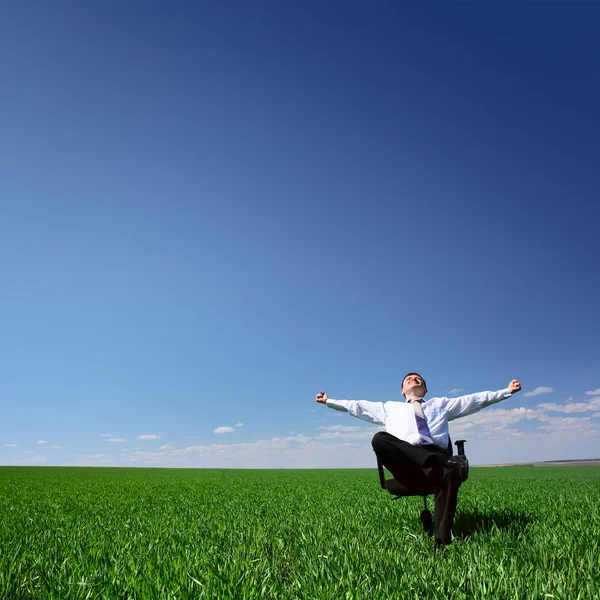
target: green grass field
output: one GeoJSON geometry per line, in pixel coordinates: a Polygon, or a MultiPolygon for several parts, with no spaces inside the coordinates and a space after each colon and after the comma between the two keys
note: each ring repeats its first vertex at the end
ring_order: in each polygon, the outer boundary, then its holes
{"type": "Polygon", "coordinates": [[[461,598],[600,598],[600,467],[516,467],[471,469],[470,479],[461,487],[453,544],[439,553],[420,528],[420,498],[393,499],[379,488],[376,470],[269,471],[0,467],[0,598],[326,598],[330,599],[461,598]]]}

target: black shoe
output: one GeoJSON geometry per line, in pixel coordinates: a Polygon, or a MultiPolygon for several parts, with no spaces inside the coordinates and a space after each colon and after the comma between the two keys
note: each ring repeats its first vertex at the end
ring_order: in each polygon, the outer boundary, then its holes
{"type": "Polygon", "coordinates": [[[453,472],[457,473],[461,477],[462,481],[466,479],[468,472],[468,464],[467,459],[460,456],[453,456],[449,458],[443,466],[453,472]]]}
{"type": "Polygon", "coordinates": [[[444,551],[450,544],[450,542],[446,542],[442,540],[436,538],[435,541],[435,547],[436,553],[440,553],[444,551]]]}

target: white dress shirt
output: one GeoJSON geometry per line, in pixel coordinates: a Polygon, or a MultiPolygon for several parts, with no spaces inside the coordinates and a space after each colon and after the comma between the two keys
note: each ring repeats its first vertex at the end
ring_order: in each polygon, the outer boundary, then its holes
{"type": "MultiPolygon", "coordinates": [[[[331,408],[348,413],[353,416],[372,423],[384,426],[386,431],[398,438],[414,445],[420,445],[420,436],[417,426],[413,407],[411,403],[394,401],[382,402],[343,400],[327,399],[326,404],[331,408]]],[[[445,450],[448,446],[449,440],[448,422],[474,413],[488,406],[509,398],[512,394],[507,388],[495,392],[487,391],[454,398],[439,397],[426,400],[421,404],[434,444],[445,450]]]]}

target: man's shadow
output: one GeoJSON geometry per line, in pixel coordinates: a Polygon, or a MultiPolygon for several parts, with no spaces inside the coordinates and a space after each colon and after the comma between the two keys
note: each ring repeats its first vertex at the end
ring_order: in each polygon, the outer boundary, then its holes
{"type": "Polygon", "coordinates": [[[512,532],[516,535],[521,536],[527,536],[529,529],[528,525],[534,521],[529,515],[511,511],[487,511],[483,512],[475,510],[469,511],[457,512],[452,530],[454,535],[459,538],[465,539],[476,533],[487,533],[496,529],[501,531],[512,532]]]}

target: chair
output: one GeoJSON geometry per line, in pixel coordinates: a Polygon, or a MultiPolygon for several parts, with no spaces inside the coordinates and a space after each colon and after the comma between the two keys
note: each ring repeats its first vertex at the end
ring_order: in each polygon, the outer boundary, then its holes
{"type": "MultiPolygon", "coordinates": [[[[419,489],[413,488],[409,489],[399,482],[392,478],[387,480],[385,478],[384,467],[377,458],[377,464],[381,488],[386,490],[394,496],[393,501],[402,497],[413,496],[422,496],[424,508],[421,512],[420,517],[424,530],[429,535],[433,535],[433,519],[427,505],[427,496],[434,493],[433,485],[419,489]]],[[[461,484],[468,479],[468,461],[464,449],[465,440],[459,440],[454,443],[457,447],[457,454],[466,460],[466,470],[464,476],[461,481],[461,484]]],[[[448,450],[448,454],[452,455],[452,442],[449,440],[448,450]]]]}

